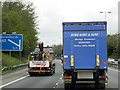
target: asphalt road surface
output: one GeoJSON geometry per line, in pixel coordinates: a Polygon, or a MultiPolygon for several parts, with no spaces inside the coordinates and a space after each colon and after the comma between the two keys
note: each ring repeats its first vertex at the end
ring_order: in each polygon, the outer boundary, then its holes
{"type": "MultiPolygon", "coordinates": [[[[3,84],[4,85],[0,86],[0,88],[63,88],[64,86],[63,81],[64,83],[63,78],[63,71],[62,66],[63,66],[60,60],[57,60],[55,61],[56,65],[56,70],[54,75],[52,76],[43,76],[45,75],[30,77],[26,71],[27,69],[22,70],[8,75],[3,76],[3,84]]],[[[108,72],[109,79],[108,81],[107,88],[118,88],[118,74],[119,72],[117,70],[110,68],[108,72]]]]}

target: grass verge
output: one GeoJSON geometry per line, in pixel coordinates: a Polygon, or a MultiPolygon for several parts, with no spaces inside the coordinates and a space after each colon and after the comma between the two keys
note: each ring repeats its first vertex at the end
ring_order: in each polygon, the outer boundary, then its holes
{"type": "MultiPolygon", "coordinates": [[[[6,67],[10,67],[16,65],[23,64],[28,62],[28,60],[24,58],[16,58],[11,56],[7,54],[2,53],[2,68],[6,67]]],[[[1,75],[13,72],[19,69],[17,68],[18,69],[4,71],[2,72],[0,72],[0,75],[3,74],[1,75]]],[[[22,69],[21,66],[20,69],[22,69]]]]}

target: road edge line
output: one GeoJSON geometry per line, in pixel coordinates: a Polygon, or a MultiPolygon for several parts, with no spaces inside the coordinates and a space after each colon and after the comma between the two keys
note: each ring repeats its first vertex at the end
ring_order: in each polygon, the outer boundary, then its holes
{"type": "Polygon", "coordinates": [[[0,86],[0,88],[2,88],[9,85],[21,80],[28,77],[30,75],[26,75],[26,76],[20,78],[8,83],[0,86]]]}

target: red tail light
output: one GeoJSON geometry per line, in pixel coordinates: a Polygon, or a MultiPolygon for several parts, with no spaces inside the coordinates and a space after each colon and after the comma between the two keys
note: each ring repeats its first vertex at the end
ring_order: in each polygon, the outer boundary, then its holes
{"type": "Polygon", "coordinates": [[[101,76],[98,78],[108,78],[108,76],[101,76]]]}
{"type": "Polygon", "coordinates": [[[73,77],[71,76],[64,76],[65,79],[69,79],[73,77]]]}

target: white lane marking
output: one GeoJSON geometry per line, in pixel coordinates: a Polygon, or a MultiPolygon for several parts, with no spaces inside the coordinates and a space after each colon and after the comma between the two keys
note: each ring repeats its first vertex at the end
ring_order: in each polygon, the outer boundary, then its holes
{"type": "Polygon", "coordinates": [[[59,83],[56,83],[56,87],[58,84],[59,83]]]}
{"type": "Polygon", "coordinates": [[[6,84],[0,86],[0,88],[2,88],[9,85],[21,80],[28,77],[29,75],[22,77],[13,81],[6,84]]]}
{"type": "Polygon", "coordinates": [[[62,78],[61,76],[60,81],[62,78]]]}
{"type": "Polygon", "coordinates": [[[105,83],[106,87],[108,84],[109,83],[105,83]]]}
{"type": "Polygon", "coordinates": [[[120,72],[120,71],[110,68],[108,68],[108,70],[117,71],[115,72],[120,72]]]}

